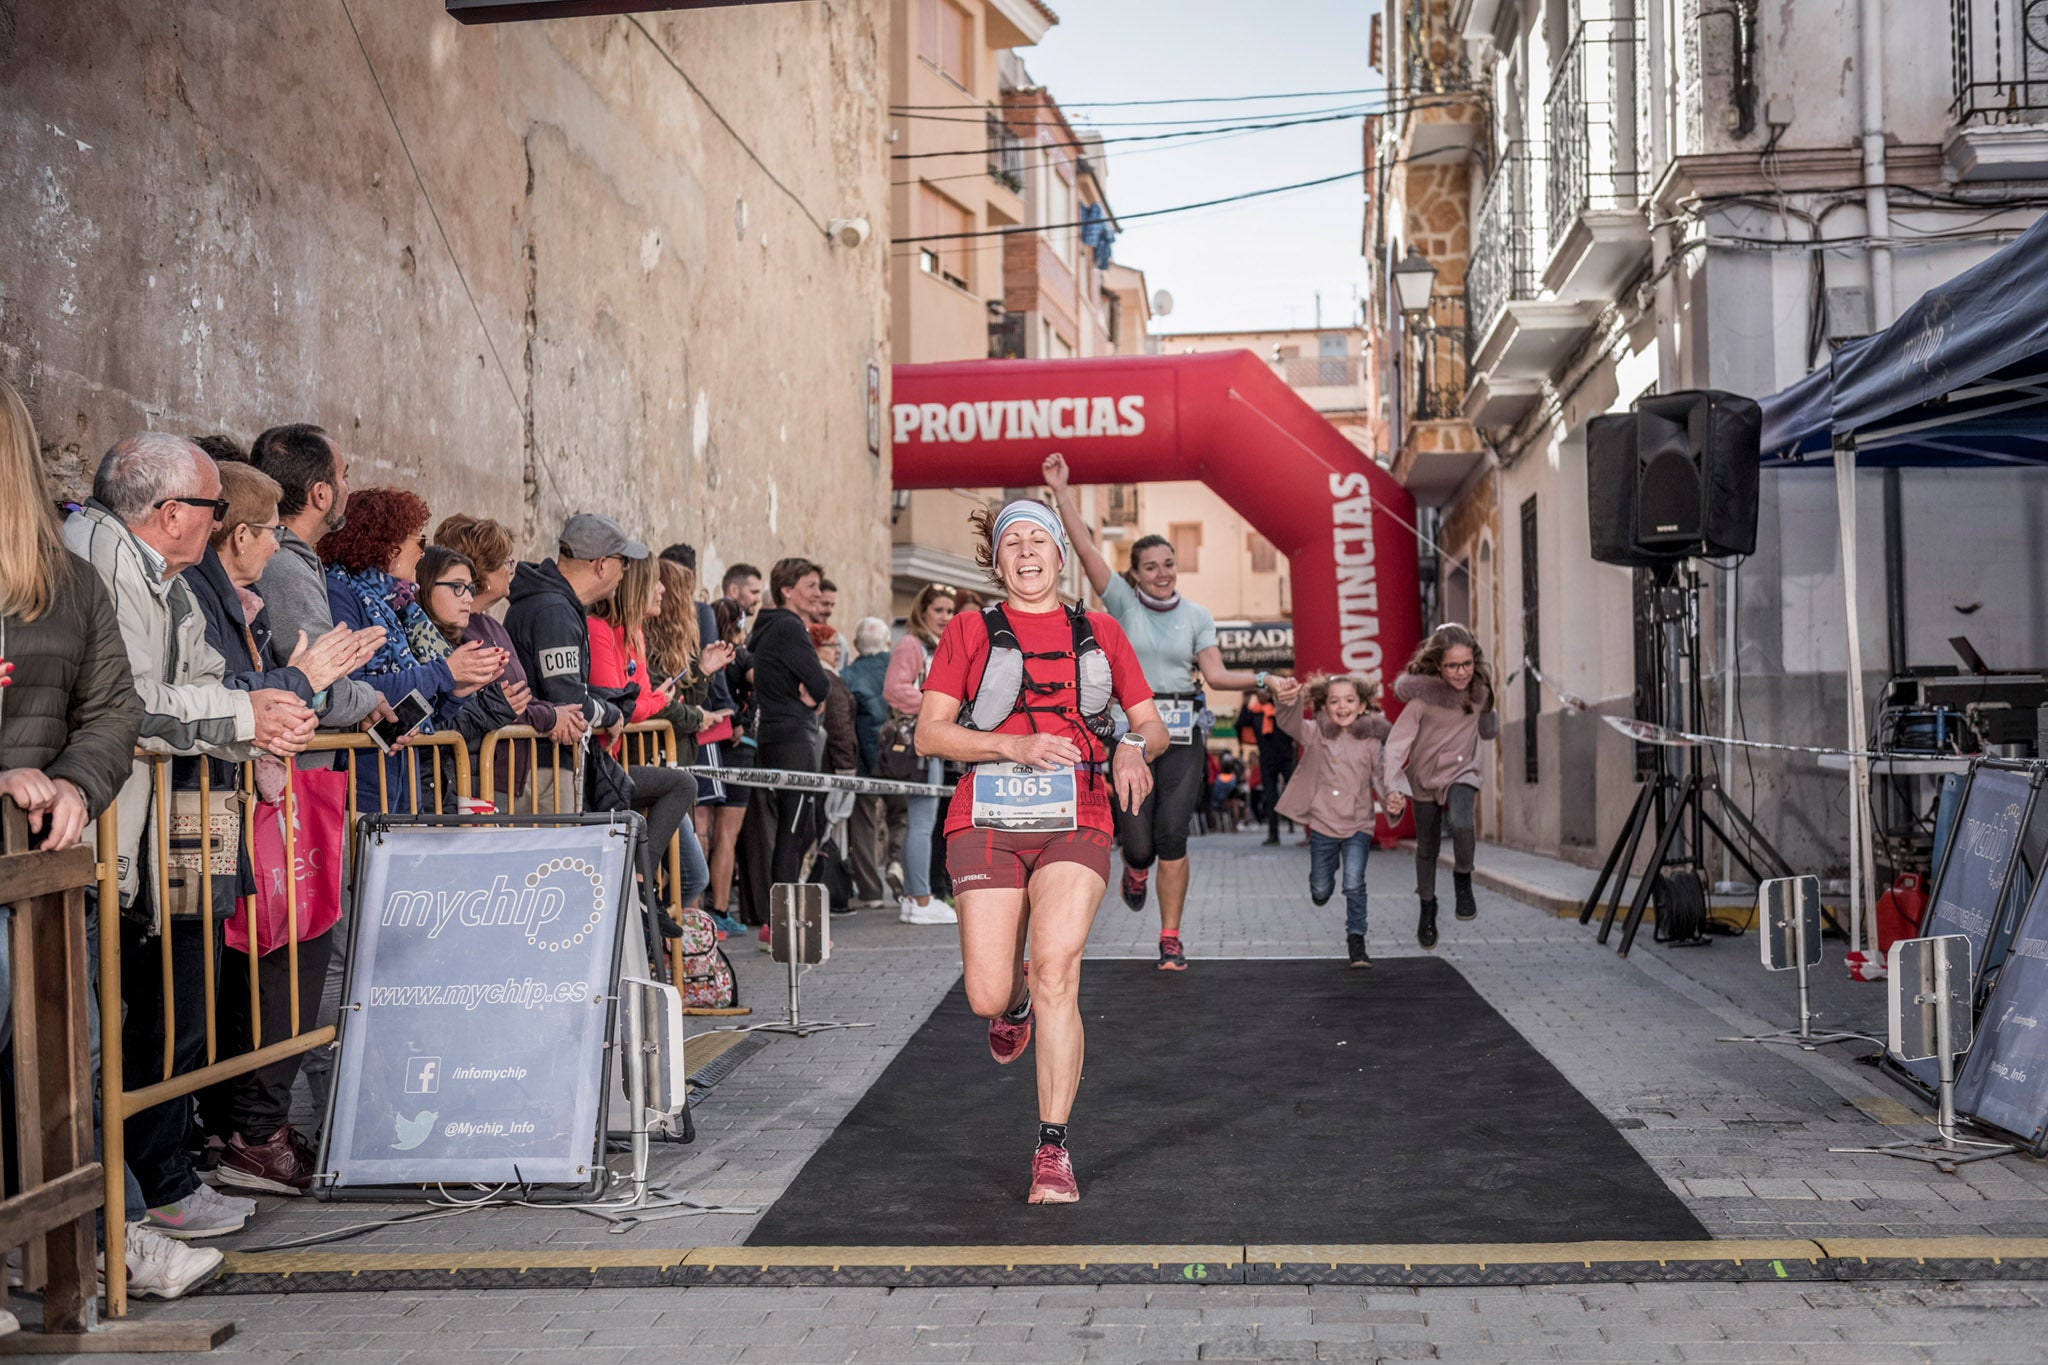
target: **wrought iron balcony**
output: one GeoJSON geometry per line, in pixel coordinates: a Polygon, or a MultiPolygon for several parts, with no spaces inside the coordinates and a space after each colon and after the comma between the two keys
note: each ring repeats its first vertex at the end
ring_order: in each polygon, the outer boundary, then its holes
{"type": "Polygon", "coordinates": [[[1403,6],[1403,40],[1401,70],[1401,87],[1411,93],[1447,93],[1466,92],[1473,89],[1472,75],[1461,36],[1451,27],[1446,9],[1440,0],[1406,0],[1403,6]]]}
{"type": "Polygon", "coordinates": [[[1950,0],[1952,35],[1953,120],[1957,125],[2048,124],[2048,0],[1950,0]]]}
{"type": "Polygon", "coordinates": [[[1546,100],[1548,233],[1552,245],[1563,242],[1577,217],[1590,210],[1631,209],[1639,205],[1650,187],[1648,62],[1633,19],[1583,20],[1563,57],[1546,100]]]}
{"type": "Polygon", "coordinates": [[[1466,324],[1466,299],[1456,295],[1436,295],[1431,298],[1429,311],[1419,325],[1410,328],[1407,334],[1411,386],[1409,412],[1414,421],[1463,420],[1471,337],[1466,324]]]}
{"type": "Polygon", "coordinates": [[[1466,304],[1474,342],[1485,336],[1508,301],[1536,296],[1540,265],[1547,255],[1544,224],[1532,205],[1532,189],[1542,164],[1529,142],[1514,142],[1510,146],[1486,188],[1474,220],[1466,282],[1466,304]]]}
{"type": "Polygon", "coordinates": [[[1024,184],[1024,149],[1022,140],[1011,131],[1001,117],[991,112],[987,120],[988,158],[988,170],[990,177],[1015,193],[1022,193],[1024,184]]]}

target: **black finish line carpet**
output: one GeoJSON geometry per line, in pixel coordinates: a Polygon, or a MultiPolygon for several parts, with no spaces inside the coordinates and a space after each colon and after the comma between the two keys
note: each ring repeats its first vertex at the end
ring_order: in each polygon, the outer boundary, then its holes
{"type": "Polygon", "coordinates": [[[1051,1209],[1025,1205],[1036,1112],[1033,1057],[998,1068],[957,983],[756,1228],[750,1246],[1162,1244],[1167,1243],[1436,1243],[1702,1239],[1707,1232],[1601,1114],[1446,962],[1435,958],[1395,958],[1358,972],[1335,960],[1202,960],[1185,974],[1159,973],[1148,961],[1088,960],[1081,976],[1089,1055],[1070,1136],[1083,1200],[1051,1209]]]}

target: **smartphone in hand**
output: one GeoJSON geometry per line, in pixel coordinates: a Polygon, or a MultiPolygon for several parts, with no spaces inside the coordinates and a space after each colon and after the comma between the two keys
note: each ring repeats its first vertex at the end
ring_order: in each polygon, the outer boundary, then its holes
{"type": "Polygon", "coordinates": [[[403,739],[419,730],[430,718],[432,710],[423,696],[416,688],[393,704],[394,716],[375,725],[367,732],[382,753],[390,754],[403,739]]]}

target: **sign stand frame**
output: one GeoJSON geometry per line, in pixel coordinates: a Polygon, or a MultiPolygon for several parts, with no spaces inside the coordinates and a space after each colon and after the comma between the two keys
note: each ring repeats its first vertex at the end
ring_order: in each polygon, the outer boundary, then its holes
{"type": "MultiPolygon", "coordinates": [[[[1950,954],[1937,947],[1926,950],[1933,959],[1934,991],[1914,994],[1909,1002],[1916,1007],[1932,1006],[1935,1025],[1935,1047],[1938,1070],[1938,1104],[1935,1140],[1907,1140],[1870,1147],[1829,1149],[1830,1153],[1878,1155],[1930,1163],[1945,1174],[1956,1174],[1958,1166],[2014,1154],[2020,1150],[2016,1145],[1958,1137],[1954,1095],[1954,1056],[1969,1046],[1970,1038],[1956,1043],[1953,1014],[1954,1000],[1950,954]]],[[[1888,963],[1893,1022],[1892,1049],[1904,1055],[1899,1021],[1905,1016],[1907,982],[1900,970],[1901,949],[1911,945],[1938,945],[1946,941],[1964,943],[1965,964],[1968,960],[1967,940],[1958,935],[1894,942],[1888,963]]],[[[1920,973],[1912,973],[1917,984],[1920,973]]]]}
{"type": "Polygon", "coordinates": [[[640,1222],[704,1214],[758,1215],[759,1206],[731,1206],[697,1201],[650,1183],[650,1108],[647,1103],[648,1067],[665,1063],[660,1043],[646,1038],[642,998],[652,984],[636,978],[621,977],[618,1004],[625,1007],[624,1078],[627,1102],[633,1117],[628,1130],[630,1165],[627,1181],[632,1192],[625,1200],[595,1205],[568,1207],[600,1217],[616,1232],[640,1222]]]}
{"type": "Polygon", "coordinates": [[[802,1017],[800,983],[805,966],[821,964],[829,954],[829,901],[824,888],[814,883],[775,883],[771,888],[771,923],[779,922],[788,965],[788,1011],[786,1020],[756,1024],[727,1031],[734,1032],[773,1032],[803,1037],[835,1030],[876,1027],[873,1022],[846,1022],[831,1020],[807,1020],[802,1017]],[[819,928],[814,938],[809,924],[814,920],[819,928]]]}
{"type": "Polygon", "coordinates": [[[1820,890],[1817,876],[1774,878],[1759,885],[1758,929],[1766,970],[1785,970],[1770,963],[1772,900],[1781,897],[1790,901],[1788,918],[1794,934],[1793,953],[1799,1000],[1799,1028],[1782,1029],[1760,1034],[1717,1038],[1722,1042],[1747,1042],[1792,1046],[1811,1052],[1823,1045],[1853,1041],[1878,1044],[1880,1040],[1852,1032],[1813,1032],[1810,999],[1809,968],[1820,961],[1820,890]]]}

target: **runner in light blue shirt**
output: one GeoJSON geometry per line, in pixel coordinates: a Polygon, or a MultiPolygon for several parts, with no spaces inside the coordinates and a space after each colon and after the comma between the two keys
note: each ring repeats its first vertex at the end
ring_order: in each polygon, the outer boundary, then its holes
{"type": "Polygon", "coordinates": [[[1069,469],[1062,454],[1048,455],[1042,467],[1064,526],[1090,584],[1127,635],[1170,734],[1171,744],[1153,763],[1153,792],[1136,811],[1116,810],[1117,833],[1125,865],[1119,891],[1133,911],[1144,909],[1151,866],[1158,862],[1161,927],[1158,968],[1183,971],[1187,965],[1179,934],[1190,876],[1187,834],[1205,792],[1206,738],[1204,684],[1223,692],[1266,687],[1267,674],[1225,669],[1212,616],[1205,607],[1183,600],[1176,591],[1177,568],[1171,543],[1156,534],[1143,537],[1132,546],[1130,574],[1119,577],[1094,541],[1071,490],[1069,469]]]}

